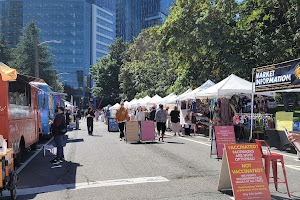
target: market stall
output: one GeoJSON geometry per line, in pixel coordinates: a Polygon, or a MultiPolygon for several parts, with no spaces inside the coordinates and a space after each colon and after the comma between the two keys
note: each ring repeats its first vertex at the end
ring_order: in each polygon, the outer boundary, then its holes
{"type": "MultiPolygon", "coordinates": [[[[182,118],[187,118],[187,116],[191,116],[188,120],[195,121],[190,124],[196,123],[196,128],[198,133],[202,133],[211,137],[212,126],[219,125],[229,125],[234,126],[237,139],[248,139],[249,135],[250,135],[251,103],[252,83],[233,74],[216,84],[195,94],[195,100],[181,101],[182,118]]],[[[255,100],[258,114],[252,115],[256,123],[255,130],[258,134],[266,128],[274,126],[273,114],[268,113],[267,104],[263,102],[273,101],[274,93],[266,93],[270,96],[265,96],[257,95],[255,100]]],[[[186,124],[186,121],[181,120],[186,124]]]]}
{"type": "MultiPolygon", "coordinates": [[[[253,92],[262,92],[271,91],[280,93],[285,92],[285,93],[298,92],[300,91],[300,59],[293,60],[277,64],[270,65],[253,69],[252,74],[252,81],[254,85],[253,92]]],[[[271,144],[270,146],[274,146],[282,150],[285,146],[294,149],[284,133],[284,127],[286,127],[288,131],[292,131],[299,132],[299,117],[296,112],[296,107],[283,111],[275,113],[276,121],[276,125],[272,130],[267,133],[268,139],[271,144]]],[[[254,131],[251,134],[251,138],[255,136],[254,131]]],[[[252,113],[256,112],[252,107],[252,113]]],[[[252,105],[255,105],[255,102],[252,102],[252,105]]]]}

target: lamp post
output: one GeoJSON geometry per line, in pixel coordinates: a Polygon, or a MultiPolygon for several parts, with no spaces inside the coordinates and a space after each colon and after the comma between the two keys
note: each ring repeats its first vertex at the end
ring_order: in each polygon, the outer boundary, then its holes
{"type": "Polygon", "coordinates": [[[53,40],[45,41],[39,44],[38,45],[38,40],[37,33],[34,34],[34,38],[35,54],[35,77],[38,78],[39,78],[39,62],[38,47],[39,46],[45,43],[61,43],[61,41],[53,40]]]}

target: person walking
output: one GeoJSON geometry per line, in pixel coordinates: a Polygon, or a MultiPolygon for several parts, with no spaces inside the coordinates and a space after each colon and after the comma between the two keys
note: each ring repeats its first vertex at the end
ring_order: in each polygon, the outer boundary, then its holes
{"type": "Polygon", "coordinates": [[[97,123],[100,115],[100,114],[98,109],[96,109],[95,114],[96,121],[97,123]]]}
{"type": "Polygon", "coordinates": [[[156,108],[157,107],[153,106],[151,111],[149,115],[149,120],[154,121],[155,121],[156,108]]]}
{"type": "Polygon", "coordinates": [[[141,126],[141,121],[145,121],[145,113],[142,108],[143,107],[139,106],[136,113],[136,121],[138,121],[139,125],[140,128],[141,126]]]}
{"type": "Polygon", "coordinates": [[[66,122],[67,128],[69,126],[70,122],[70,112],[67,108],[66,111],[66,122]]]}
{"type": "Polygon", "coordinates": [[[120,141],[122,141],[125,135],[124,134],[125,122],[128,121],[129,121],[128,110],[124,108],[124,102],[121,102],[120,104],[120,108],[116,111],[115,120],[116,123],[118,123],[118,125],[120,133],[120,141]]]}
{"type": "Polygon", "coordinates": [[[163,143],[164,141],[164,135],[166,130],[166,126],[167,114],[166,110],[163,109],[163,105],[161,104],[160,103],[158,110],[156,111],[155,118],[157,123],[157,127],[158,135],[162,135],[161,136],[160,138],[159,136],[159,142],[160,140],[161,139],[163,143]],[[160,133],[161,130],[161,134],[160,133]]]}
{"type": "Polygon", "coordinates": [[[177,105],[176,107],[175,105],[174,110],[171,111],[170,114],[172,126],[172,130],[174,134],[175,137],[176,135],[177,132],[179,137],[180,135],[180,125],[179,121],[181,120],[179,120],[180,112],[178,110],[177,105]]]}
{"type": "Polygon", "coordinates": [[[111,113],[110,114],[110,109],[109,108],[111,107],[108,107],[105,112],[105,120],[106,118],[105,124],[108,125],[109,121],[108,121],[110,117],[111,113]]]}
{"type": "Polygon", "coordinates": [[[62,162],[64,161],[63,144],[63,137],[64,135],[67,131],[67,127],[64,114],[63,115],[64,109],[63,107],[59,107],[57,110],[55,118],[52,124],[51,125],[52,132],[57,149],[57,153],[56,158],[55,158],[49,162],[53,162],[52,163],[62,162]]]}
{"type": "Polygon", "coordinates": [[[78,108],[77,106],[75,109],[74,115],[76,124],[76,130],[79,130],[79,120],[80,120],[82,116],[81,117],[81,113],[78,108]]]}
{"type": "Polygon", "coordinates": [[[95,115],[95,114],[92,107],[89,107],[87,113],[86,117],[87,119],[87,123],[88,133],[89,135],[93,135],[93,122],[95,115]]]}

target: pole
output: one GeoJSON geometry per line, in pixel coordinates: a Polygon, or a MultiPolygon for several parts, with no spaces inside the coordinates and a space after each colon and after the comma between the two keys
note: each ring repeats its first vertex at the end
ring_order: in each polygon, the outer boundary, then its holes
{"type": "Polygon", "coordinates": [[[38,52],[38,41],[37,32],[35,32],[34,35],[34,39],[35,55],[35,77],[38,78],[39,78],[39,62],[38,55],[39,57],[38,52]]]}
{"type": "Polygon", "coordinates": [[[253,121],[254,122],[253,118],[254,108],[253,109],[254,103],[254,90],[253,92],[254,87],[253,83],[254,79],[254,70],[255,70],[253,67],[252,72],[252,87],[251,102],[251,122],[250,126],[251,124],[250,135],[249,141],[251,141],[253,137],[253,123],[254,125],[253,121]]]}

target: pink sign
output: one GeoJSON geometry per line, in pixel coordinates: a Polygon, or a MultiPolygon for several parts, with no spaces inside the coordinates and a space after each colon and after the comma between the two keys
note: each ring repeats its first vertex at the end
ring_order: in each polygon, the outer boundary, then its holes
{"type": "Polygon", "coordinates": [[[215,129],[215,133],[216,139],[217,149],[218,157],[223,157],[223,151],[225,147],[225,144],[236,144],[235,134],[234,131],[234,127],[232,126],[215,126],[214,129],[215,129]]]}
{"type": "Polygon", "coordinates": [[[153,140],[155,140],[155,131],[154,122],[152,121],[141,121],[141,127],[142,141],[153,140]]]}

